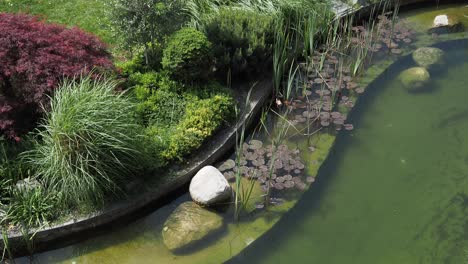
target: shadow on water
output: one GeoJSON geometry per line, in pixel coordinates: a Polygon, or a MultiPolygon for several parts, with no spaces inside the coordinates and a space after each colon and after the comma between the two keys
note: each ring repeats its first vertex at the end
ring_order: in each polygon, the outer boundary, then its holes
{"type": "MultiPolygon", "coordinates": [[[[276,225],[260,238],[255,241],[238,255],[226,263],[258,263],[267,256],[270,252],[281,251],[282,243],[289,234],[297,231],[297,222],[300,222],[309,212],[313,212],[318,215],[325,216],[327,212],[322,203],[324,198],[338,176],[337,167],[345,157],[345,150],[361,144],[352,134],[340,132],[328,157],[321,167],[317,176],[317,180],[292,209],[284,215],[276,225]]],[[[410,54],[394,63],[383,73],[368,86],[365,94],[360,97],[356,106],[350,114],[348,120],[355,125],[356,129],[361,129],[361,118],[370,104],[377,103],[378,97],[383,91],[383,87],[388,87],[387,83],[394,80],[400,72],[415,65],[410,54]]],[[[440,43],[433,46],[443,50],[467,48],[468,43],[468,39],[452,41],[440,43]]],[[[445,120],[441,120],[440,125],[445,125],[463,118],[467,118],[467,113],[458,113],[445,120]]],[[[457,203],[467,211],[467,198],[466,194],[460,194],[453,198],[462,201],[457,203]]],[[[432,76],[439,78],[447,73],[448,67],[438,69],[431,72],[432,76]]],[[[466,236],[468,227],[468,223],[459,228],[466,230],[461,234],[460,239],[467,239],[466,236]]],[[[443,220],[437,229],[442,239],[444,235],[443,220]]],[[[451,67],[455,67],[457,63],[463,64],[466,61],[454,60],[450,60],[451,67]]],[[[460,221],[463,221],[464,217],[463,215],[460,221]]],[[[418,96],[418,94],[413,94],[413,96],[418,96]]]]}

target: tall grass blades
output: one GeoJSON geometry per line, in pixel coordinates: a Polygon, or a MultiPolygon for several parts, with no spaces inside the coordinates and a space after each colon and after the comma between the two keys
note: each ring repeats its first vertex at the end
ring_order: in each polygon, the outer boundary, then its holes
{"type": "Polygon", "coordinates": [[[48,192],[40,186],[32,186],[20,188],[13,187],[11,190],[11,197],[6,216],[3,222],[7,222],[9,224],[17,226],[36,227],[46,224],[51,220],[52,220],[58,215],[58,211],[56,207],[61,196],[53,192],[48,192]]]}
{"type": "Polygon", "coordinates": [[[111,192],[116,194],[119,189],[119,185],[125,178],[134,176],[146,161],[143,154],[141,139],[138,133],[143,130],[136,123],[134,111],[134,104],[123,95],[115,93],[116,82],[111,80],[95,79],[85,76],[79,82],[65,80],[51,101],[50,109],[37,132],[37,142],[33,150],[24,153],[24,158],[35,170],[40,180],[51,190],[62,194],[63,202],[69,205],[87,204],[92,205],[101,205],[104,201],[105,194],[111,192]]]}
{"type": "Polygon", "coordinates": [[[8,232],[6,228],[2,228],[1,232],[2,232],[2,256],[0,260],[1,263],[10,263],[14,264],[15,262],[14,257],[12,253],[10,245],[8,236],[8,232]],[[6,261],[7,259],[8,261],[8,262],[6,261]]]}
{"type": "MultiPolygon", "coordinates": [[[[239,220],[242,211],[246,208],[251,196],[254,187],[255,181],[255,177],[251,177],[248,186],[242,183],[241,160],[242,154],[244,150],[245,132],[246,128],[244,124],[249,122],[248,120],[241,125],[240,132],[236,129],[236,139],[235,162],[235,166],[234,170],[235,174],[235,199],[234,204],[235,208],[234,215],[235,220],[239,220]]],[[[251,88],[248,93],[245,102],[245,108],[240,116],[236,107],[236,115],[241,117],[250,111],[250,100],[252,89],[256,86],[256,82],[251,88]]],[[[251,119],[251,116],[247,117],[251,119]]]]}

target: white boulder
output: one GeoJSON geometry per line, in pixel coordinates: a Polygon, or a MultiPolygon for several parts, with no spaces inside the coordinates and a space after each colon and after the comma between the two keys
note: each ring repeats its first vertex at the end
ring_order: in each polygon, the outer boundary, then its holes
{"type": "Polygon", "coordinates": [[[197,172],[197,174],[192,178],[189,189],[190,194],[193,201],[199,204],[204,206],[208,206],[216,204],[230,199],[232,195],[232,191],[230,186],[228,182],[223,175],[219,170],[212,166],[205,166],[197,172]]]}
{"type": "Polygon", "coordinates": [[[434,27],[447,26],[449,25],[449,20],[447,15],[439,15],[435,17],[433,24],[434,27]]]}
{"type": "Polygon", "coordinates": [[[457,32],[460,32],[464,30],[463,24],[460,21],[458,17],[454,15],[449,15],[443,14],[441,15],[437,15],[434,19],[432,28],[429,29],[429,33],[442,34],[457,32]]]}

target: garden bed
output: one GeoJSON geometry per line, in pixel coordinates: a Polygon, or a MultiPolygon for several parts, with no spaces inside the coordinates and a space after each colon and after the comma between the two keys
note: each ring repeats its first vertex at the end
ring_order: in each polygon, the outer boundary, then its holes
{"type": "MultiPolygon", "coordinates": [[[[254,118],[258,116],[263,106],[271,96],[272,88],[270,81],[265,80],[255,85],[250,98],[250,104],[234,126],[220,130],[216,135],[208,139],[198,151],[182,165],[175,165],[169,168],[167,174],[163,181],[154,186],[153,190],[136,196],[132,196],[125,202],[120,202],[91,215],[70,220],[64,223],[41,229],[31,229],[27,235],[17,232],[8,234],[9,245],[13,250],[16,256],[21,256],[29,254],[28,243],[24,238],[33,237],[34,248],[35,252],[47,250],[73,243],[99,233],[99,229],[115,228],[138,218],[142,213],[151,211],[168,201],[177,193],[185,190],[193,175],[204,166],[212,164],[231,152],[236,142],[236,133],[240,132],[243,126],[251,127],[254,118]]],[[[247,87],[243,87],[245,99],[247,87]]]]}

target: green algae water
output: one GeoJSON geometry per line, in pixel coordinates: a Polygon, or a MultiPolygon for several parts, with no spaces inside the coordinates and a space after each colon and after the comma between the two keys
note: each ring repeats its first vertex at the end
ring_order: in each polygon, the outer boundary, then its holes
{"type": "MultiPolygon", "coordinates": [[[[35,255],[33,263],[161,263],[176,264],[221,263],[233,257],[230,263],[373,263],[468,263],[468,50],[467,31],[455,34],[440,35],[436,38],[426,33],[432,18],[439,13],[457,14],[463,23],[468,24],[467,8],[458,6],[442,6],[437,9],[429,8],[409,12],[405,18],[418,34],[411,49],[434,44],[445,51],[444,64],[430,71],[431,78],[424,92],[412,93],[405,90],[396,78],[400,72],[415,65],[410,56],[402,57],[370,84],[347,119],[355,126],[355,131],[342,131],[338,135],[323,133],[315,144],[316,150],[309,153],[307,141],[303,137],[287,143],[291,148],[298,148],[307,167],[305,174],[317,178],[306,193],[294,193],[281,204],[259,212],[253,217],[243,217],[240,222],[233,222],[232,211],[224,212],[225,226],[212,240],[203,241],[196,250],[179,254],[171,253],[163,243],[161,233],[164,222],[173,210],[183,202],[191,199],[186,193],[169,204],[136,221],[73,245],[35,255]],[[330,147],[335,142],[334,146],[326,160],[322,165],[330,147]],[[447,41],[459,38],[466,40],[447,41]]],[[[29,263],[31,259],[21,258],[15,263],[29,263]]]]}
{"type": "Polygon", "coordinates": [[[359,102],[351,117],[357,128],[352,134],[344,133],[338,137],[337,143],[319,173],[317,184],[312,186],[295,207],[282,218],[273,229],[238,256],[232,263],[370,263],[468,263],[468,40],[444,43],[438,46],[446,52],[444,66],[431,71],[431,80],[424,93],[408,93],[396,79],[400,71],[414,66],[410,56],[399,61],[371,84],[369,91],[359,102]]]}

